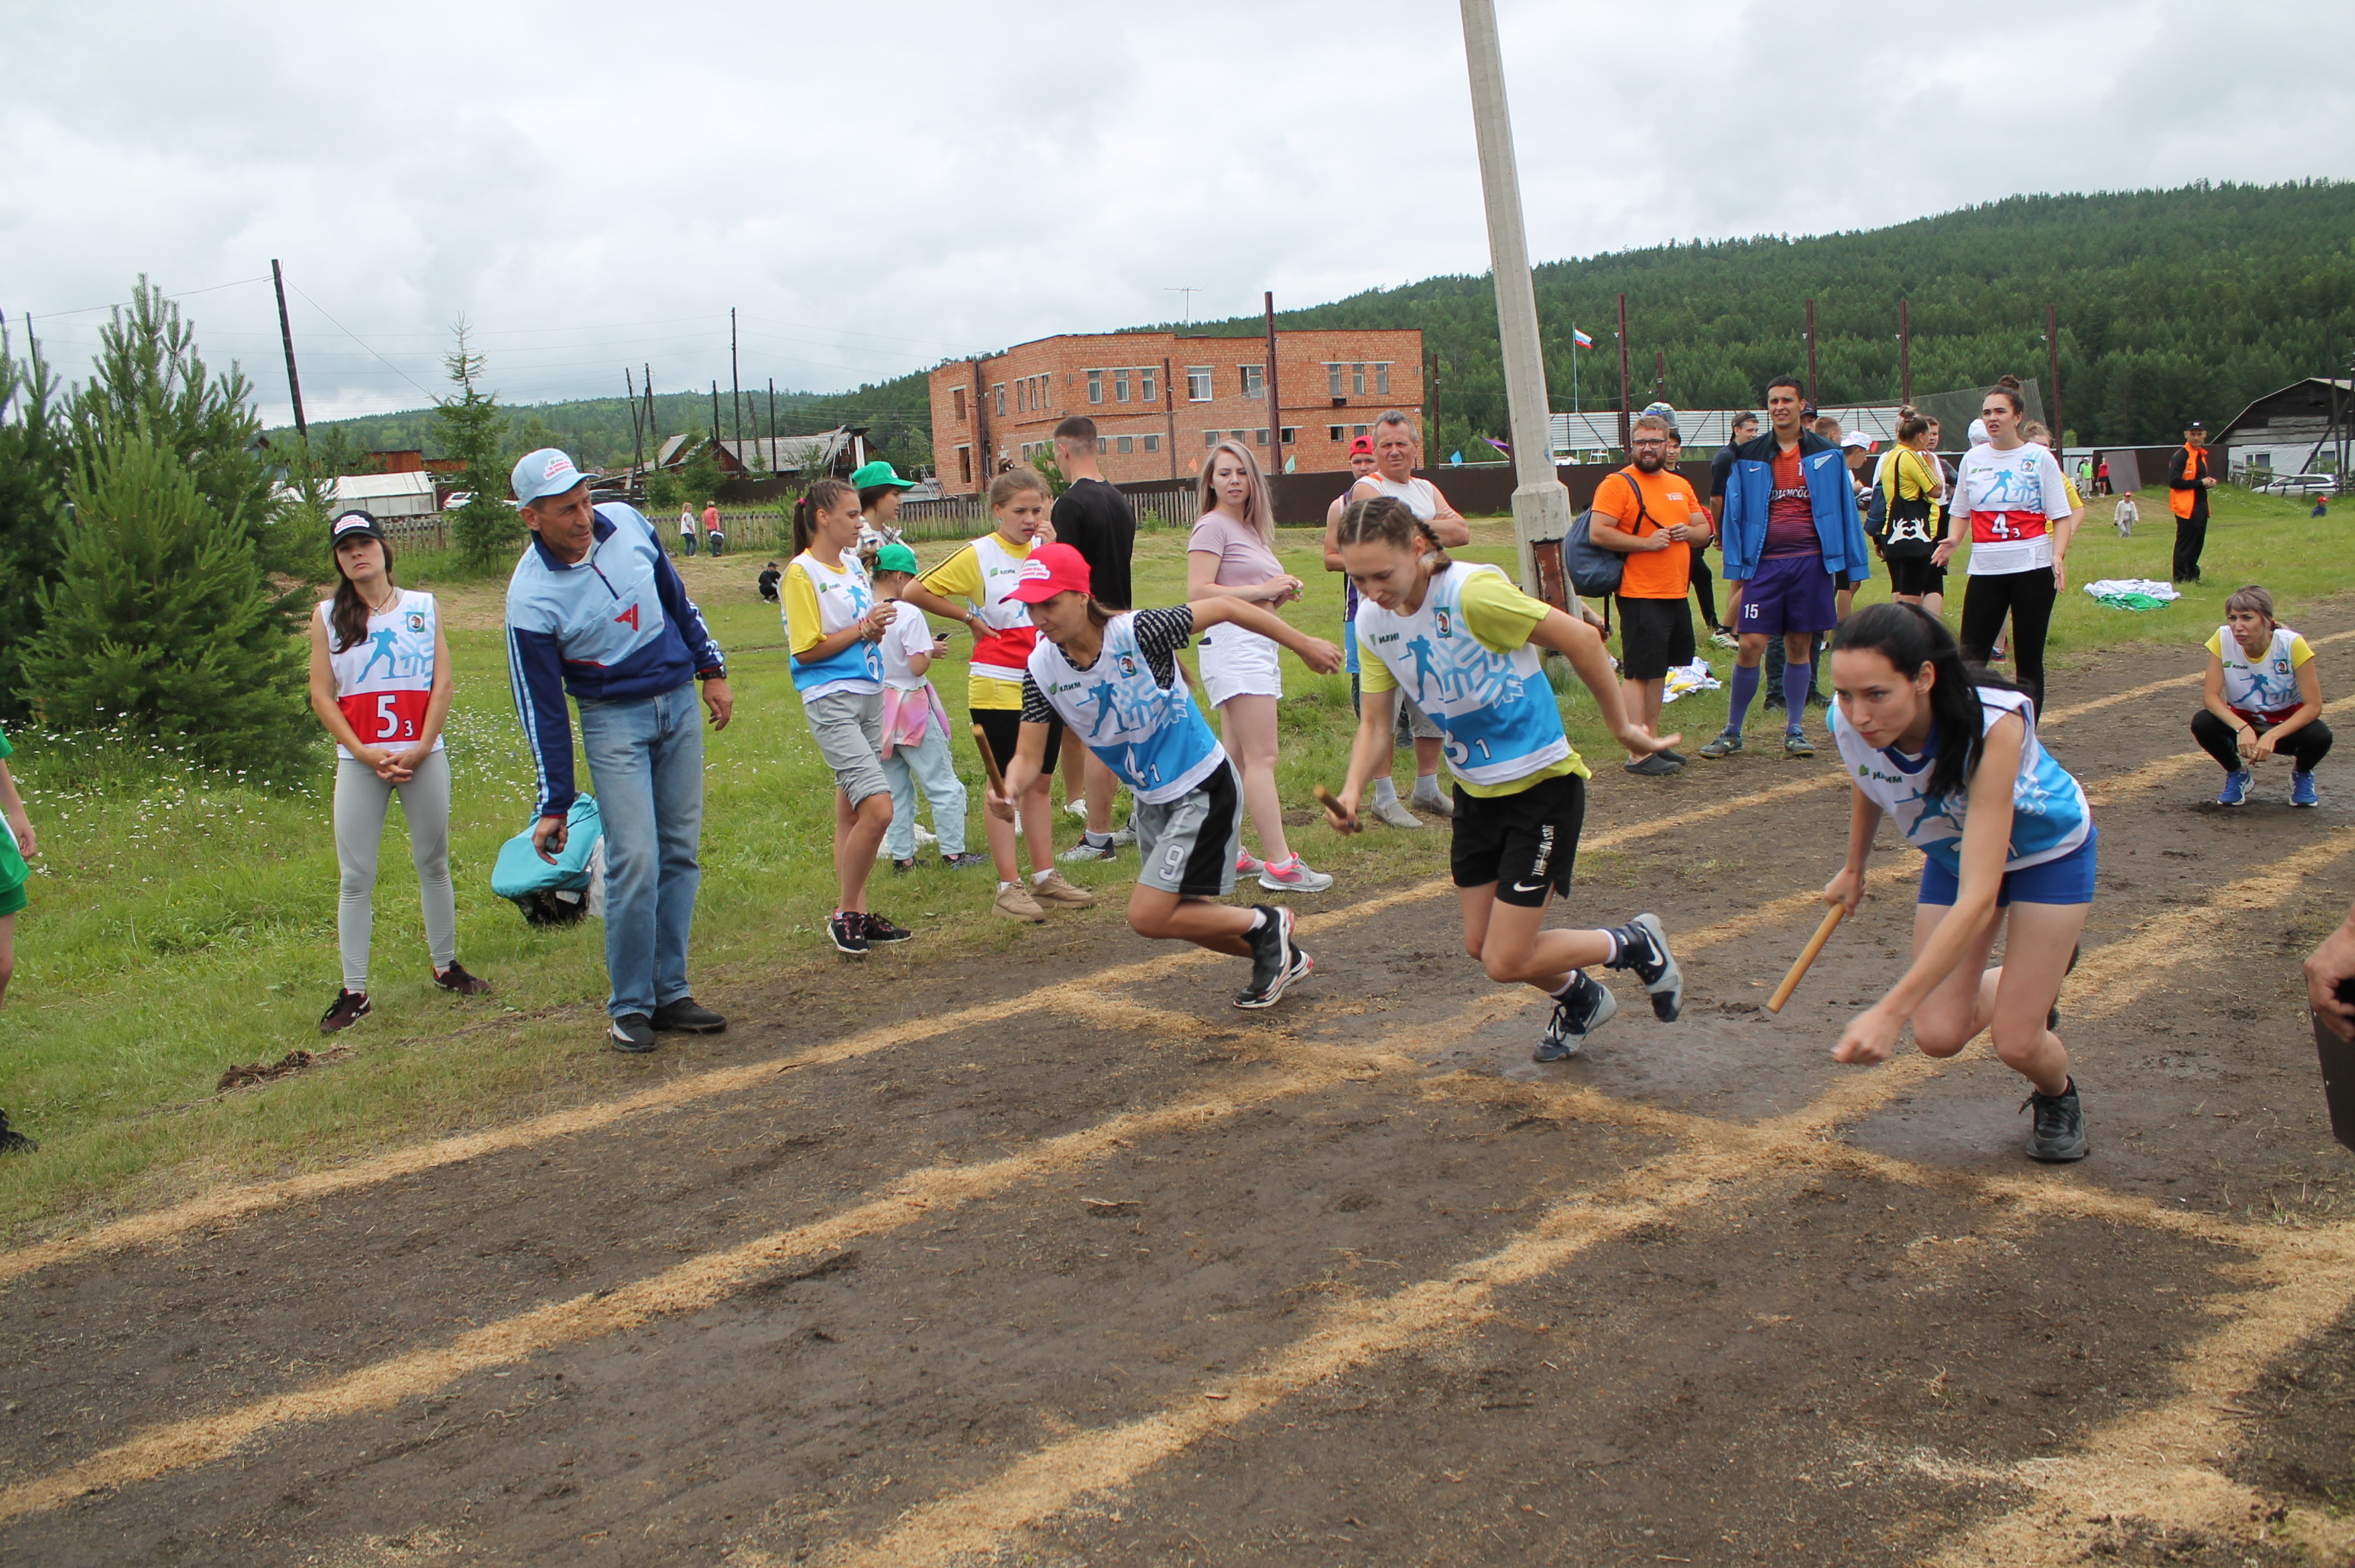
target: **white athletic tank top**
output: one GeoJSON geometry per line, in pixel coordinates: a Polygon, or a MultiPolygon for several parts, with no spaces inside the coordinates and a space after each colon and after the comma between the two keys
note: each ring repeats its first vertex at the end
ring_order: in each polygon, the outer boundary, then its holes
{"type": "MultiPolygon", "coordinates": [[[[331,600],[319,602],[318,616],[327,629],[330,667],[336,681],[337,704],[357,735],[368,745],[396,750],[409,749],[422,731],[435,673],[438,612],[432,594],[403,589],[392,607],[368,619],[366,635],[349,647],[336,652],[331,600]]],[[[350,750],[337,743],[338,758],[350,758],[350,750]]],[[[432,750],[444,750],[442,737],[436,735],[432,750]]]]}
{"type": "Polygon", "coordinates": [[[2290,628],[2277,625],[2267,651],[2256,659],[2250,659],[2229,624],[2221,626],[2211,645],[2223,666],[2223,694],[2227,706],[2238,711],[2278,719],[2297,709],[2302,701],[2296,672],[2301,635],[2290,628]]]}
{"type": "Polygon", "coordinates": [[[1383,495],[1403,501],[1419,520],[1428,522],[1436,516],[1437,494],[1432,483],[1424,479],[1412,477],[1403,482],[1390,481],[1377,472],[1359,483],[1372,483],[1383,495]]]}
{"type": "Polygon", "coordinates": [[[1197,708],[1184,677],[1178,675],[1167,688],[1157,684],[1135,635],[1133,611],[1114,614],[1103,628],[1103,645],[1093,667],[1084,671],[1072,666],[1055,644],[1041,637],[1028,657],[1028,674],[1073,736],[1082,741],[1143,803],[1166,804],[1189,793],[1225,762],[1224,751],[1197,708]]]}
{"type": "Polygon", "coordinates": [[[991,635],[977,640],[972,655],[971,675],[1019,684],[1025,672],[1027,659],[1039,640],[1027,606],[1007,597],[1018,581],[1028,553],[1017,556],[1006,545],[1002,536],[994,532],[969,542],[978,560],[986,598],[975,607],[978,618],[991,629],[991,635]]]}
{"type": "MultiPolygon", "coordinates": [[[[2031,700],[2025,693],[1980,688],[1983,731],[2009,713],[2019,713],[2027,726],[2013,792],[2013,824],[2004,869],[2009,871],[2059,859],[2082,847],[2091,832],[2090,808],[2081,784],[2042,749],[2036,731],[2031,700]]],[[[1830,728],[1844,765],[1856,785],[1889,816],[1905,837],[1951,874],[1960,877],[1959,852],[1967,804],[1965,795],[1932,799],[1923,794],[1934,752],[1914,758],[1870,746],[1850,727],[1836,703],[1831,705],[1830,728]]]]}
{"type": "Polygon", "coordinates": [[[1465,582],[1480,574],[1505,575],[1497,566],[1455,562],[1431,577],[1421,606],[1411,614],[1386,610],[1369,599],[1360,601],[1355,632],[1363,652],[1383,661],[1405,696],[1444,731],[1444,752],[1453,771],[1469,783],[1488,786],[1524,779],[1572,755],[1552,688],[1542,673],[1539,652],[1527,645],[1500,654],[1481,644],[1462,620],[1460,602],[1465,582]]]}
{"type": "MultiPolygon", "coordinates": [[[[874,605],[871,585],[864,566],[854,553],[846,550],[830,565],[815,552],[806,550],[788,561],[787,574],[799,571],[813,587],[818,606],[820,631],[830,635],[865,619],[874,605]]],[[[857,639],[827,658],[810,665],[790,658],[793,683],[805,701],[837,692],[872,693],[881,690],[881,664],[875,644],[857,639]]],[[[789,595],[781,592],[781,613],[790,632],[790,612],[783,604],[789,595]]]]}

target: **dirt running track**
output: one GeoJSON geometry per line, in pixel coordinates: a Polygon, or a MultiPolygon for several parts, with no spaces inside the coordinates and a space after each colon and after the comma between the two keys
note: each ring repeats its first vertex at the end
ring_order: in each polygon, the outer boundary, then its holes
{"type": "MultiPolygon", "coordinates": [[[[2047,740],[2096,795],[2103,891],[2064,1008],[2096,1152],[2071,1170],[2025,1161],[2019,1083],[1987,1055],[1844,1071],[1825,1056],[1840,1021],[1887,982],[1908,937],[1917,855],[1884,842],[1870,900],[1778,1020],[1758,1005],[1820,912],[1807,894],[1836,869],[1848,806],[1835,763],[1750,755],[1644,788],[1604,766],[1572,902],[1583,923],[1659,911],[1693,982],[1684,1023],[1656,1025],[1637,990],[1581,1060],[1533,1067],[1538,1007],[1486,981],[1458,949],[1454,899],[1434,883],[1303,902],[1317,975],[1269,1017],[1227,1007],[1241,970],[1135,941],[1110,908],[1005,960],[959,966],[906,954],[776,976],[768,991],[711,996],[737,1025],[645,1062],[634,1096],[279,1186],[242,1189],[0,1261],[0,1559],[12,1563],[2348,1563],[2355,1530],[2355,1167],[2328,1138],[2296,965],[2355,893],[2355,770],[2327,765],[2323,809],[2290,811],[2279,766],[2243,812],[2211,807],[2215,770],[2188,749],[2198,662],[2173,651],[2112,656],[2058,675],[2047,740]]],[[[2355,631],[2320,615],[2326,694],[2355,691],[2355,631]]]]}

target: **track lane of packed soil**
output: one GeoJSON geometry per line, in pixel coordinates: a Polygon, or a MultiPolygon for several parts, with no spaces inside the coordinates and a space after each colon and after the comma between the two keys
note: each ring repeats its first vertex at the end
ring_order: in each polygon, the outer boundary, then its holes
{"type": "MultiPolygon", "coordinates": [[[[1781,1019],[1758,1010],[1811,916],[1732,936],[1695,958],[1687,1022],[1668,1030],[1623,987],[1623,1016],[1577,1062],[1541,1070],[1526,1060],[1536,1011],[1466,1020],[1496,994],[1457,946],[1452,898],[1423,899],[1321,938],[1317,976],[1272,1019],[1227,1009],[1231,965],[1184,966],[1120,987],[1116,1001],[1193,1019],[1170,1031],[1033,1013],[779,1076],[751,1090],[29,1275],[0,1293],[0,1342],[16,1371],[0,1428],[0,1488],[59,1470],[150,1426],[346,1373],[539,1303],[625,1285],[679,1261],[856,1205],[913,1168],[983,1161],[1118,1115],[1249,1084],[1379,1037],[1408,1040],[1421,1069],[1343,1077],[1054,1171],[628,1332],[561,1348],[393,1405],[268,1435],[241,1454],[0,1524],[0,1553],[39,1562],[420,1562],[458,1548],[502,1561],[709,1561],[726,1548],[784,1560],[871,1538],[935,1494],[979,1487],[1041,1444],[1152,1414],[1297,1342],[1335,1303],[1378,1299],[1510,1243],[1559,1200],[1679,1167],[1677,1139],[1646,1109],[1759,1125],[1856,1080],[1822,1055],[1842,1019],[1891,976],[1911,924],[1903,881],[1844,930],[1781,1019]],[[1628,1107],[1621,1125],[1577,1113],[1579,1088],[1628,1107]]],[[[1912,1561],[1956,1527],[2019,1500],[2004,1467],[2065,1450],[2109,1416],[2165,1396],[2175,1355],[2211,1326],[2236,1248],[2147,1230],[2010,1213],[1935,1174],[2023,1176],[2014,1080],[1979,1059],[1913,1078],[1849,1135],[1858,1147],[1929,1168],[1913,1183],[1766,1161],[1707,1200],[1497,1295],[1492,1317],[1320,1384],[1045,1524],[1026,1548],[1091,1562],[1912,1561]]],[[[2169,973],[2140,1005],[2073,1030],[2098,1153],[2051,1182],[2094,1184],[2198,1211],[2336,1179],[2294,985],[2295,960],[2355,895],[2355,859],[2330,861],[2269,909],[2217,915],[2218,944],[2164,956],[2169,973]]],[[[1848,806],[1833,787],[1585,859],[1573,907],[1586,919],[1658,909],[1676,933],[1820,883],[1837,861],[1848,806]]],[[[2342,809],[2214,811],[2206,766],[2103,809],[2105,882],[2087,951],[2350,826],[2342,809]]],[[[739,1024],[654,1069],[758,1060],[872,1025],[873,998],[1006,997],[1148,955],[1105,914],[1023,965],[890,960],[894,974],[801,973],[727,1002],[739,1024]]],[[[2190,688],[2054,725],[2051,748],[2092,786],[2182,752],[2190,688]]],[[[2251,1441],[2246,1474],[2287,1499],[2328,1490],[2348,1410],[2292,1382],[2251,1441]]],[[[1589,835],[1829,768],[1751,756],[1644,789],[1604,770],[1589,835]]],[[[2056,706],[2193,667],[2189,656],[2131,654],[2057,677],[2056,706]]],[[[2206,1547],[2119,1527],[2117,1561],[2206,1547]]],[[[2326,688],[2348,688],[2355,651],[2325,649],[2326,688]]]]}

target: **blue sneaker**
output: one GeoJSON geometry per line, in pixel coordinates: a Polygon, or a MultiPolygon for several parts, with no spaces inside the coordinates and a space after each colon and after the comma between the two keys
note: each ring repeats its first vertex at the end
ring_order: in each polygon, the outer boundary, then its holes
{"type": "Polygon", "coordinates": [[[2318,794],[2314,773],[2309,770],[2293,770],[2290,805],[2300,807],[2312,807],[2318,805],[2318,794]]]}
{"type": "Polygon", "coordinates": [[[2216,800],[2219,806],[2236,807],[2245,805],[2252,778],[2250,772],[2244,769],[2228,773],[2223,787],[2216,800]]]}

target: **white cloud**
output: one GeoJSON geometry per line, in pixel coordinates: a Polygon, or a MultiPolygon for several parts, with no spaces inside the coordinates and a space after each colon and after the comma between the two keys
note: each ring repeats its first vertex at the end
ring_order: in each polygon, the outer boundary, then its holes
{"type": "MultiPolygon", "coordinates": [[[[35,8],[10,6],[11,87],[0,114],[12,167],[0,197],[10,319],[116,299],[143,270],[174,292],[266,275],[272,255],[286,261],[308,406],[316,416],[417,405],[462,310],[481,328],[501,393],[515,401],[619,391],[623,367],[652,362],[658,389],[727,384],[727,308],[741,307],[747,384],[832,389],[1029,336],[1177,317],[1187,283],[1199,318],[1314,301],[1487,262],[1456,9],[1443,3],[967,4],[448,4],[351,9],[258,0],[35,8]]],[[[2016,192],[2355,174],[2355,87],[2305,62],[2347,58],[2355,6],[2307,0],[2222,15],[2179,0],[2110,0],[2009,14],[1948,2],[1843,11],[1710,0],[1671,8],[1501,0],[1531,247],[1539,260],[1701,236],[1870,227],[2016,192]]],[[[186,301],[211,357],[242,359],[275,420],[286,408],[269,289],[248,283],[186,301]]],[[[102,313],[40,322],[52,357],[79,372],[102,313]]]]}

